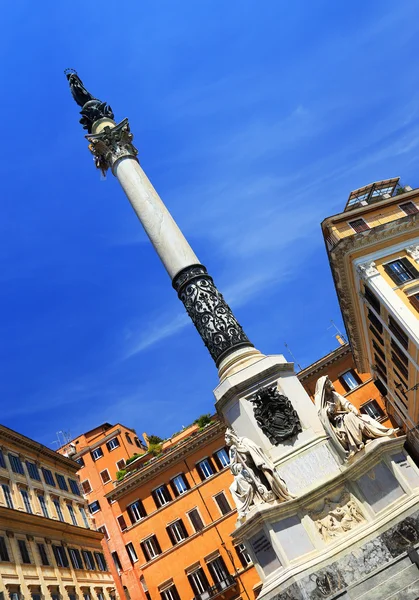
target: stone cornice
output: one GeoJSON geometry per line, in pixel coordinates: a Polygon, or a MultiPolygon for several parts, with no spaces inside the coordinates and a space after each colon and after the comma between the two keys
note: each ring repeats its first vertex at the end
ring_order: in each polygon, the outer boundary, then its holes
{"type": "Polygon", "coordinates": [[[127,477],[117,484],[115,489],[105,495],[108,500],[118,500],[128,492],[151,479],[171,466],[195,451],[198,448],[204,445],[220,435],[225,431],[225,425],[220,421],[218,421],[206,427],[199,433],[186,439],[171,449],[168,450],[159,457],[157,457],[138,471],[127,477]]]}
{"type": "Polygon", "coordinates": [[[0,522],[7,523],[7,528],[13,531],[15,528],[19,533],[23,529],[33,535],[42,535],[46,537],[57,537],[57,539],[62,539],[63,535],[68,535],[69,539],[84,538],[94,541],[99,541],[103,539],[103,533],[57,520],[51,519],[17,510],[4,507],[0,507],[0,522]]]}
{"type": "Polygon", "coordinates": [[[356,292],[351,283],[351,271],[352,265],[347,263],[347,255],[364,248],[366,255],[370,253],[373,247],[383,241],[393,240],[403,234],[419,230],[419,219],[414,214],[380,225],[368,231],[341,239],[332,251],[328,252],[328,257],[343,318],[356,364],[361,371],[368,371],[369,367],[367,357],[364,351],[363,334],[358,323],[355,308],[357,304],[356,292]]]}
{"type": "Polygon", "coordinates": [[[337,361],[351,352],[350,344],[346,343],[344,345],[340,346],[328,354],[299,372],[297,374],[298,379],[302,382],[311,376],[322,370],[337,361]]]}
{"type": "Polygon", "coordinates": [[[62,455],[55,451],[50,449],[42,444],[0,424],[0,443],[4,441],[7,446],[7,441],[12,443],[20,447],[22,452],[25,457],[30,458],[25,451],[30,451],[34,453],[38,456],[42,457],[66,470],[70,470],[75,473],[80,467],[76,462],[62,455]]]}

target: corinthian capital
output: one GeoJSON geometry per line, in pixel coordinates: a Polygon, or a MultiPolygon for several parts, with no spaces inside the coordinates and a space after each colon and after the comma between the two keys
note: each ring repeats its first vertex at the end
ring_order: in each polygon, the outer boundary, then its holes
{"type": "Polygon", "coordinates": [[[419,245],[413,245],[406,248],[406,253],[407,251],[408,255],[412,257],[415,261],[419,261],[419,245]]]}
{"type": "Polygon", "coordinates": [[[112,170],[117,162],[123,158],[128,157],[136,158],[138,151],[132,143],[133,135],[130,130],[128,119],[125,119],[114,127],[106,126],[99,134],[90,134],[85,137],[90,141],[89,148],[94,156],[96,167],[100,169],[104,172],[109,168],[112,170]]]}
{"type": "Polygon", "coordinates": [[[379,271],[377,270],[376,265],[374,261],[370,261],[359,265],[357,267],[357,271],[362,279],[367,280],[373,276],[378,275],[379,271]]]}

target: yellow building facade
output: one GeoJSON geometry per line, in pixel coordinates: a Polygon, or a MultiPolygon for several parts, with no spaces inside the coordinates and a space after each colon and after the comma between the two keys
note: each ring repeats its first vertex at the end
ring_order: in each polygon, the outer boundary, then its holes
{"type": "Polygon", "coordinates": [[[325,219],[322,226],[328,256],[343,317],[358,370],[363,373],[370,371],[374,376],[387,403],[387,411],[405,431],[415,434],[419,416],[419,366],[419,190],[400,186],[398,177],[374,183],[351,192],[343,212],[325,219]]]}
{"type": "Polygon", "coordinates": [[[76,473],[79,467],[77,463],[14,431],[0,425],[0,599],[21,600],[112,600],[116,598],[115,585],[102,552],[101,542],[103,534],[93,530],[86,509],[86,502],[81,496],[76,473]]]}

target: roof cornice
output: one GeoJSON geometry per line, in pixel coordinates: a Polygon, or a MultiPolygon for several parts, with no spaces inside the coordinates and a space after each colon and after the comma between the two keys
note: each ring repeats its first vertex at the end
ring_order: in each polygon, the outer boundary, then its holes
{"type": "Polygon", "coordinates": [[[22,454],[25,450],[29,450],[48,459],[56,464],[60,465],[64,468],[72,470],[75,473],[80,467],[76,462],[66,457],[38,442],[0,424],[0,444],[2,440],[6,443],[8,441],[22,447],[22,454]]]}
{"type": "Polygon", "coordinates": [[[178,445],[164,453],[134,473],[130,476],[124,478],[121,482],[116,485],[115,489],[105,495],[105,497],[111,500],[117,500],[133,489],[146,482],[167,469],[172,465],[192,453],[198,448],[215,438],[225,431],[225,427],[224,423],[220,421],[216,422],[206,427],[199,433],[186,439],[178,445]]]}
{"type": "Polygon", "coordinates": [[[351,349],[349,343],[345,343],[344,345],[340,346],[328,354],[299,372],[297,374],[298,380],[303,381],[320,371],[334,363],[351,352],[351,349]]]}

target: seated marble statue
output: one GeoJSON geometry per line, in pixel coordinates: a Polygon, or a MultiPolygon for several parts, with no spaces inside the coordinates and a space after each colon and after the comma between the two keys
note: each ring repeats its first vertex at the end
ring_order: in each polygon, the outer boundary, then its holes
{"type": "Polygon", "coordinates": [[[323,376],[317,381],[315,393],[315,402],[320,419],[329,435],[338,442],[345,451],[348,459],[357,452],[363,449],[366,443],[374,439],[382,437],[389,437],[396,433],[398,429],[387,428],[374,419],[366,415],[359,412],[356,407],[343,396],[336,391],[328,376],[323,376]]]}
{"type": "Polygon", "coordinates": [[[283,501],[289,500],[294,497],[288,490],[286,484],[279,475],[263,450],[251,440],[245,437],[239,437],[232,429],[228,428],[225,435],[226,443],[229,447],[230,469],[234,477],[230,490],[237,506],[240,519],[244,518],[251,506],[276,500],[283,501]]]}

